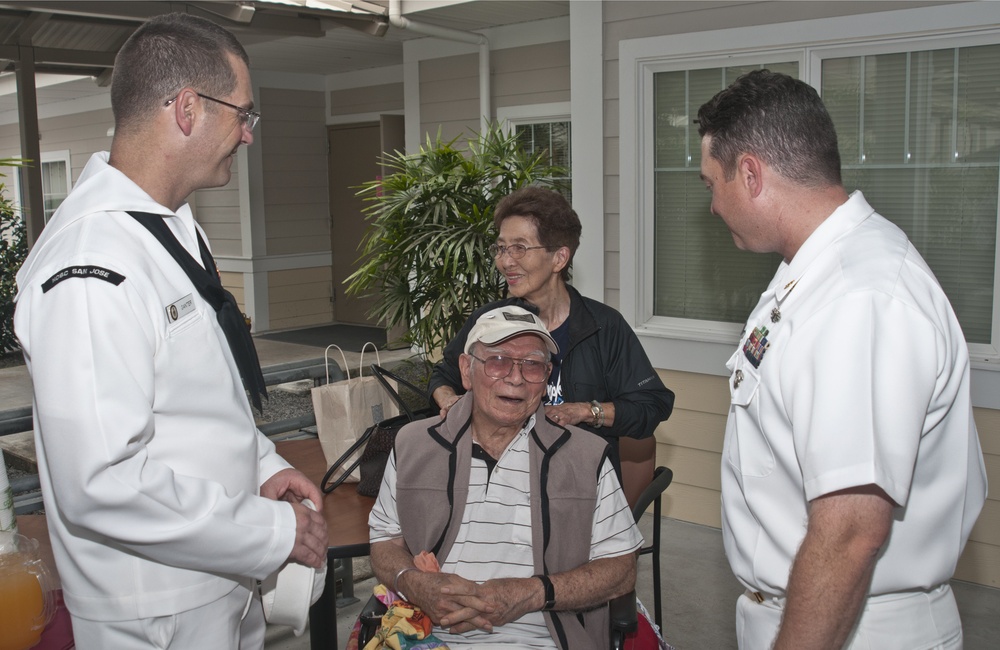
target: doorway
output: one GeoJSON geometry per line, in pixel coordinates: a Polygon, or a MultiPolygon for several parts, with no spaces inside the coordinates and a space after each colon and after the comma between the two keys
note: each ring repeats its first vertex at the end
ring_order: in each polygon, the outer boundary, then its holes
{"type": "Polygon", "coordinates": [[[360,244],[369,224],[362,211],[365,203],[357,194],[361,184],[381,177],[383,170],[379,159],[383,151],[403,150],[403,116],[385,115],[377,122],[330,126],[328,130],[329,158],[329,185],[331,230],[333,318],[335,322],[376,326],[380,324],[369,316],[375,302],[375,298],[347,294],[344,280],[356,270],[360,244]]]}

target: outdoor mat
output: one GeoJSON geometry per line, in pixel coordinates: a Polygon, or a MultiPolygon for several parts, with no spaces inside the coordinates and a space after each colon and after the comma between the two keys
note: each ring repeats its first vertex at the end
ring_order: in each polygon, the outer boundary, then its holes
{"type": "Polygon", "coordinates": [[[386,332],[384,328],[367,327],[359,325],[334,324],[322,326],[257,335],[261,338],[276,341],[324,348],[331,344],[336,344],[346,351],[360,352],[365,342],[370,341],[376,344],[380,349],[384,349],[386,342],[386,332]]]}

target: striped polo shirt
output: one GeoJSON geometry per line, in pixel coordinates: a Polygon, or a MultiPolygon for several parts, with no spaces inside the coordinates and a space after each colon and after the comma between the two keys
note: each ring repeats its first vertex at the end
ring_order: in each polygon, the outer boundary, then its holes
{"type": "MultiPolygon", "coordinates": [[[[533,415],[504,451],[491,472],[487,462],[473,452],[468,499],[456,540],[447,558],[438,558],[444,572],[454,573],[478,583],[495,578],[520,578],[534,575],[531,530],[529,433],[536,421],[533,415]]],[[[610,461],[605,458],[598,485],[598,495],[592,526],[590,559],[611,558],[634,552],[642,545],[642,539],[610,461]]],[[[436,627],[433,634],[453,648],[509,643],[529,648],[556,648],[541,612],[532,612],[507,625],[496,627],[492,633],[476,630],[458,636],[436,627]]],[[[382,487],[369,519],[371,542],[387,541],[401,536],[396,504],[396,466],[393,452],[388,461],[382,487]]]]}

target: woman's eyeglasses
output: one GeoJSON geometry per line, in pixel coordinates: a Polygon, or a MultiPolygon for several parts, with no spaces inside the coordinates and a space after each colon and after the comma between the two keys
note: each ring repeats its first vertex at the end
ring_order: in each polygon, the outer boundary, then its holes
{"type": "Polygon", "coordinates": [[[489,246],[488,250],[491,256],[495,258],[499,258],[506,253],[514,260],[522,258],[528,250],[541,249],[548,249],[554,247],[541,245],[539,246],[526,246],[519,244],[515,244],[508,246],[500,245],[495,243],[489,246]]]}

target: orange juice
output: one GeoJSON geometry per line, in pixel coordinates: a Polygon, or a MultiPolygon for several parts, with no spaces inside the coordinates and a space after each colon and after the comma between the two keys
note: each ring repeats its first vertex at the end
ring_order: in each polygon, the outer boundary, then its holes
{"type": "Polygon", "coordinates": [[[5,558],[16,559],[17,553],[12,556],[0,556],[0,631],[0,650],[25,650],[32,647],[38,643],[45,624],[43,592],[38,578],[25,567],[12,566],[15,562],[4,562],[5,558]]]}

